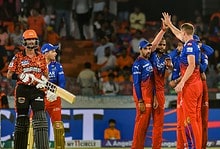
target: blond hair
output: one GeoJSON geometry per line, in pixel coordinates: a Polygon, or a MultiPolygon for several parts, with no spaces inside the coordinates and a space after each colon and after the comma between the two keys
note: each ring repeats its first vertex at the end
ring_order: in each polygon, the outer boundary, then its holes
{"type": "Polygon", "coordinates": [[[193,35],[195,30],[193,25],[190,23],[185,23],[181,25],[181,30],[186,31],[184,32],[188,35],[193,35]]]}

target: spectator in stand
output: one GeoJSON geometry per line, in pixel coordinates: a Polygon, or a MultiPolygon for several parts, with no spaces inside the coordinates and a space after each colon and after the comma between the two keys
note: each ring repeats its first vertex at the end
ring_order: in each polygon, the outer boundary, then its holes
{"type": "Polygon", "coordinates": [[[134,60],[131,56],[127,54],[127,50],[126,47],[121,47],[121,52],[120,52],[118,57],[117,58],[116,64],[119,69],[121,70],[126,66],[130,68],[132,67],[134,60]]]}
{"type": "Polygon", "coordinates": [[[10,45],[19,46],[21,46],[22,42],[21,44],[22,38],[22,36],[23,32],[22,32],[20,24],[18,23],[19,24],[15,24],[14,31],[14,32],[9,35],[9,41],[10,45]]]}
{"type": "Polygon", "coordinates": [[[129,18],[129,9],[127,8],[131,8],[129,1],[131,0],[117,0],[117,11],[118,21],[120,22],[127,21],[129,18]]]}
{"type": "Polygon", "coordinates": [[[93,4],[92,0],[73,0],[72,7],[72,16],[75,21],[76,19],[76,21],[78,25],[80,35],[80,39],[84,40],[88,38],[92,38],[89,36],[91,36],[89,32],[89,27],[92,14],[93,4]],[[84,27],[88,28],[86,29],[88,30],[84,30],[84,27]],[[86,35],[83,34],[86,33],[86,35]]]}
{"type": "Polygon", "coordinates": [[[70,24],[71,8],[72,0],[54,0],[56,1],[52,1],[52,3],[51,3],[55,11],[56,16],[55,23],[55,30],[60,36],[61,26],[61,22],[64,21],[65,25],[66,38],[70,38],[71,37],[70,32],[70,24]]]}
{"type": "Polygon", "coordinates": [[[116,16],[110,12],[109,13],[109,9],[107,5],[105,5],[103,11],[102,10],[103,19],[106,21],[111,23],[112,22],[116,20],[116,16]]]}
{"type": "Polygon", "coordinates": [[[22,31],[26,30],[27,28],[28,30],[28,23],[27,25],[28,16],[28,12],[27,8],[24,8],[20,13],[19,15],[18,13],[18,21],[21,25],[22,31]]]}
{"type": "Polygon", "coordinates": [[[121,138],[120,132],[116,127],[116,120],[114,119],[109,119],[108,124],[108,129],[107,127],[104,131],[104,139],[107,140],[120,140],[121,138]]]}
{"type": "Polygon", "coordinates": [[[108,37],[106,36],[102,36],[100,39],[100,44],[95,50],[94,54],[95,58],[94,57],[95,63],[96,63],[100,64],[100,60],[104,58],[105,56],[105,49],[106,47],[110,47],[111,51],[113,52],[115,49],[114,44],[110,42],[109,41],[108,37]]]}
{"type": "Polygon", "coordinates": [[[116,83],[114,79],[115,79],[115,77],[114,73],[109,73],[108,76],[108,81],[103,83],[102,88],[104,96],[105,95],[117,95],[119,91],[119,87],[118,83],[116,83]]]}
{"type": "Polygon", "coordinates": [[[7,96],[4,92],[0,91],[0,109],[5,109],[9,108],[9,105],[7,96]]]}
{"type": "Polygon", "coordinates": [[[47,26],[52,26],[54,29],[55,25],[55,21],[56,17],[54,10],[53,10],[52,6],[48,6],[47,8],[42,8],[41,10],[41,14],[44,18],[44,20],[47,26]]]}
{"type": "Polygon", "coordinates": [[[138,48],[138,46],[140,41],[144,40],[143,36],[142,35],[142,31],[140,30],[136,30],[136,31],[132,40],[131,39],[131,44],[134,56],[133,55],[134,59],[140,54],[139,46],[138,48]]]}
{"type": "Polygon", "coordinates": [[[196,16],[194,25],[195,29],[195,34],[199,35],[201,38],[204,34],[205,37],[206,33],[208,33],[208,26],[204,23],[203,18],[201,15],[197,15],[199,16],[196,16]]]}
{"type": "Polygon", "coordinates": [[[28,23],[29,29],[31,29],[35,30],[38,36],[40,42],[41,44],[41,42],[46,40],[46,26],[43,16],[41,16],[37,10],[33,8],[32,10],[31,8],[30,15],[28,18],[28,23]]]}
{"type": "Polygon", "coordinates": [[[4,75],[5,76],[7,72],[8,62],[8,57],[7,52],[5,48],[5,47],[0,45],[0,74],[4,75]]]}
{"type": "Polygon", "coordinates": [[[77,82],[79,85],[81,89],[81,95],[86,96],[91,96],[95,95],[97,84],[97,79],[95,73],[91,68],[91,63],[89,62],[85,62],[84,65],[84,69],[80,71],[80,72],[77,78],[77,82]]]}
{"type": "Polygon", "coordinates": [[[101,60],[97,62],[98,65],[102,65],[101,68],[101,71],[106,71],[110,69],[115,69],[116,67],[116,59],[115,55],[113,55],[111,50],[110,47],[105,47],[105,52],[104,50],[105,54],[104,57],[100,59],[101,60]],[[103,65],[101,64],[105,64],[103,65]]]}
{"type": "Polygon", "coordinates": [[[217,74],[215,80],[214,87],[218,89],[219,91],[220,89],[220,64],[219,62],[216,66],[216,70],[217,74]]]}
{"type": "Polygon", "coordinates": [[[219,44],[220,40],[220,18],[216,16],[210,21],[209,28],[209,40],[214,44],[216,45],[212,48],[217,49],[218,49],[219,44]]]}
{"type": "Polygon", "coordinates": [[[8,40],[9,36],[5,28],[6,27],[0,26],[0,46],[4,46],[8,44],[8,40]]]}
{"type": "Polygon", "coordinates": [[[133,89],[133,82],[131,80],[131,71],[130,73],[131,68],[129,67],[124,67],[123,70],[123,76],[124,80],[123,81],[119,83],[119,94],[122,95],[132,95],[133,89]]]}
{"type": "Polygon", "coordinates": [[[7,96],[8,95],[9,96],[13,96],[13,92],[14,90],[11,83],[9,81],[5,76],[1,75],[0,76],[0,89],[1,93],[3,93],[7,96]]]}
{"type": "Polygon", "coordinates": [[[47,29],[47,39],[46,40],[47,42],[52,44],[55,45],[59,44],[60,40],[60,36],[55,32],[52,26],[48,26],[47,29]]]}
{"type": "Polygon", "coordinates": [[[130,26],[131,29],[139,30],[143,30],[145,26],[146,21],[146,17],[144,13],[142,12],[141,11],[139,7],[137,6],[135,6],[134,9],[135,10],[131,13],[129,18],[130,26]]]}

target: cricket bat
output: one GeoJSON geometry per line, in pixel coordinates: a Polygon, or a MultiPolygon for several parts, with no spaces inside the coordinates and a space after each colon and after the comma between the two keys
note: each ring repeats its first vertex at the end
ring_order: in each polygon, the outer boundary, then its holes
{"type": "Polygon", "coordinates": [[[34,76],[34,80],[44,85],[46,89],[54,93],[58,96],[65,100],[66,101],[72,104],[76,101],[75,100],[76,96],[66,90],[51,82],[47,80],[42,80],[35,77],[34,76]]]}
{"type": "Polygon", "coordinates": [[[33,131],[32,120],[30,117],[30,124],[28,136],[28,140],[27,149],[33,149],[34,140],[33,139],[33,131]]]}

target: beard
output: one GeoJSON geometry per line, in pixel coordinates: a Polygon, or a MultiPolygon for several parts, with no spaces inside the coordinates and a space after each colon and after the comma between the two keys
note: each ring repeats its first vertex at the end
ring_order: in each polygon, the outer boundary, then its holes
{"type": "Polygon", "coordinates": [[[151,53],[147,53],[143,54],[143,57],[147,59],[150,57],[151,53]]]}

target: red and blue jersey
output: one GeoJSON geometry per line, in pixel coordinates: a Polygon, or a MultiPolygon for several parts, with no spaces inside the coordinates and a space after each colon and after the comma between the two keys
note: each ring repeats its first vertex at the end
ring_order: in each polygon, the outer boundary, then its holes
{"type": "Polygon", "coordinates": [[[158,56],[157,52],[153,52],[151,55],[150,60],[152,64],[153,68],[154,75],[154,79],[155,83],[156,91],[160,91],[164,90],[165,80],[164,81],[165,77],[164,79],[166,69],[165,60],[166,59],[171,57],[167,54],[163,54],[160,56],[158,56]]]}
{"type": "Polygon", "coordinates": [[[206,54],[202,52],[201,55],[200,69],[201,74],[202,73],[205,72],[208,66],[208,56],[206,54]]]}
{"type": "Polygon", "coordinates": [[[66,83],[63,69],[62,65],[58,62],[54,61],[52,62],[48,65],[48,71],[49,81],[61,87],[61,88],[65,88],[66,83]]]}
{"type": "Polygon", "coordinates": [[[203,51],[208,57],[214,53],[214,49],[211,47],[205,44],[202,44],[201,49],[203,49],[203,51]]]}
{"type": "Polygon", "coordinates": [[[169,55],[171,58],[173,66],[173,72],[172,70],[171,80],[175,80],[180,77],[180,51],[179,53],[177,49],[175,49],[169,53],[169,55]]]}
{"type": "Polygon", "coordinates": [[[189,55],[193,55],[195,58],[195,68],[192,75],[189,78],[186,82],[186,83],[190,83],[198,81],[200,78],[200,70],[199,70],[201,58],[201,52],[198,44],[197,41],[193,40],[191,40],[185,43],[181,53],[180,56],[180,65],[181,75],[185,75],[184,74],[187,68],[188,64],[187,56],[189,55]]]}
{"type": "Polygon", "coordinates": [[[208,66],[208,56],[212,55],[214,53],[214,49],[209,46],[205,44],[202,44],[201,49],[203,50],[201,54],[200,70],[201,73],[205,72],[208,66]]]}
{"type": "Polygon", "coordinates": [[[141,57],[138,57],[135,61],[132,67],[132,73],[134,89],[136,93],[138,99],[143,99],[142,95],[142,91],[143,87],[143,85],[145,89],[150,88],[152,89],[153,88],[152,83],[145,83],[147,82],[151,82],[151,81],[153,74],[153,69],[152,65],[150,61],[141,57]]]}

